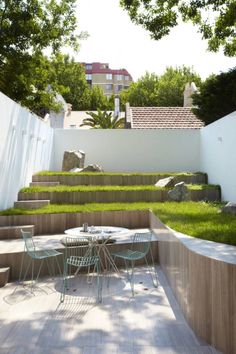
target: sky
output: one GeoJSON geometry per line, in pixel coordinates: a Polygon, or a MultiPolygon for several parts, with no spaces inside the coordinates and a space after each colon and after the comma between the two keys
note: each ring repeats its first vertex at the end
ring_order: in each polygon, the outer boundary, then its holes
{"type": "Polygon", "coordinates": [[[90,63],[94,61],[108,63],[111,69],[118,69],[123,68],[127,69],[135,81],[147,72],[159,75],[163,74],[167,66],[178,66],[185,65],[190,67],[204,79],[213,73],[217,74],[230,68],[236,66],[236,59],[225,57],[222,52],[214,53],[207,52],[207,42],[201,39],[201,35],[197,32],[197,28],[190,23],[182,24],[171,30],[170,35],[165,37],[159,41],[152,40],[148,32],[143,28],[132,23],[128,15],[119,5],[119,0],[78,0],[77,11],[78,26],[80,31],[86,31],[90,34],[87,39],[82,41],[79,53],[74,56],[77,61],[90,63]]]}

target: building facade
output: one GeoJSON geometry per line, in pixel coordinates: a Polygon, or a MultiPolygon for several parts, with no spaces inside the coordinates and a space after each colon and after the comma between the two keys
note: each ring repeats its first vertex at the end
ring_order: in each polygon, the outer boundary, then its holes
{"type": "Polygon", "coordinates": [[[97,86],[101,87],[105,95],[109,97],[113,94],[115,95],[119,95],[120,91],[129,87],[132,81],[132,77],[126,69],[110,69],[109,64],[105,63],[94,62],[92,63],[83,63],[85,70],[87,83],[91,86],[97,86]]]}

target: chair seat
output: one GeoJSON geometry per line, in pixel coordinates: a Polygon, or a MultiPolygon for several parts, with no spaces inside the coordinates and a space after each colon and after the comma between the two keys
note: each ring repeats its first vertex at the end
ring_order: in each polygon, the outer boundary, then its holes
{"type": "Polygon", "coordinates": [[[75,256],[71,256],[66,260],[67,264],[78,267],[88,266],[95,265],[99,262],[99,258],[97,256],[91,257],[83,257],[75,256]]]}
{"type": "Polygon", "coordinates": [[[127,260],[135,260],[142,259],[145,255],[146,254],[140,251],[135,250],[135,251],[128,249],[118,252],[114,253],[112,253],[112,256],[120,258],[127,260]]]}
{"type": "Polygon", "coordinates": [[[62,252],[59,252],[53,249],[47,250],[49,249],[45,250],[45,252],[49,255],[47,256],[54,257],[55,257],[62,254],[62,252]]]}

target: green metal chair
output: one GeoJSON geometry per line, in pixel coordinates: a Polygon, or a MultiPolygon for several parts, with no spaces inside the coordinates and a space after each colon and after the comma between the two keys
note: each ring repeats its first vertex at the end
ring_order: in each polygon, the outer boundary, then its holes
{"type": "Polygon", "coordinates": [[[31,285],[35,284],[38,280],[44,261],[46,262],[48,269],[50,275],[55,275],[55,269],[54,260],[56,261],[60,275],[61,271],[58,260],[58,256],[63,254],[53,249],[41,249],[35,246],[35,244],[31,233],[21,230],[21,234],[24,241],[24,252],[22,258],[21,267],[20,271],[19,282],[21,282],[21,277],[23,269],[25,253],[29,256],[30,260],[27,265],[24,276],[22,281],[24,282],[29,271],[30,265],[32,265],[31,276],[31,285]],[[40,263],[36,278],[34,280],[34,271],[35,261],[39,261],[40,263]],[[50,258],[52,262],[48,263],[50,258]]]}
{"type": "Polygon", "coordinates": [[[125,266],[126,268],[128,281],[130,282],[132,294],[134,297],[134,270],[135,262],[144,258],[146,263],[154,285],[156,288],[158,284],[157,280],[157,276],[154,264],[154,261],[151,249],[151,244],[152,232],[146,233],[135,233],[132,238],[132,244],[130,248],[117,252],[112,253],[115,262],[115,258],[119,258],[124,260],[125,266]],[[151,263],[152,261],[153,273],[151,270],[151,266],[149,265],[147,257],[150,252],[151,263]],[[129,269],[129,263],[131,266],[131,272],[129,269]],[[154,271],[154,276],[153,274],[154,271]]]}
{"type": "Polygon", "coordinates": [[[95,271],[97,275],[97,301],[100,302],[102,301],[102,283],[100,265],[100,261],[99,256],[97,252],[97,243],[95,238],[91,237],[88,238],[84,237],[65,237],[63,240],[63,244],[65,245],[64,262],[64,266],[63,287],[61,295],[61,302],[63,302],[65,298],[66,292],[69,288],[69,283],[71,279],[78,275],[80,270],[86,267],[88,273],[87,280],[89,284],[91,282],[89,279],[93,278],[95,271]],[[92,270],[92,278],[89,274],[92,270]]]}

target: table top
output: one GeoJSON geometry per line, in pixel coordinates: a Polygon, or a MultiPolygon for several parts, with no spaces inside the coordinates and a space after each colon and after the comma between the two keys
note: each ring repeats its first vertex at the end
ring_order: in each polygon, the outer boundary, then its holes
{"type": "Polygon", "coordinates": [[[88,232],[84,232],[83,229],[83,227],[78,227],[65,230],[65,232],[67,235],[74,236],[84,236],[88,237],[90,236],[105,237],[110,237],[125,233],[126,233],[130,230],[129,229],[120,227],[106,226],[92,226],[88,227],[88,232]]]}

